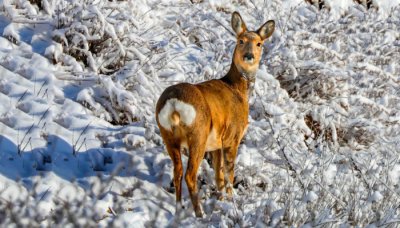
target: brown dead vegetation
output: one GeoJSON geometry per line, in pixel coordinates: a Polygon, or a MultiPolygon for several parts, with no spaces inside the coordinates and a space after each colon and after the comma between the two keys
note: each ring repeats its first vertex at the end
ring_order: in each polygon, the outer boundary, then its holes
{"type": "MultiPolygon", "coordinates": [[[[341,146],[348,146],[353,147],[353,141],[357,144],[365,147],[369,147],[375,139],[374,135],[369,129],[368,131],[368,126],[366,126],[361,123],[354,123],[345,129],[337,126],[335,127],[337,139],[337,143],[341,146]]],[[[305,140],[311,137],[313,139],[317,139],[322,137],[324,141],[330,142],[334,142],[331,128],[322,126],[320,122],[314,119],[311,114],[307,114],[304,118],[306,125],[310,128],[312,132],[311,136],[305,135],[305,140]]],[[[362,149],[357,147],[353,149],[362,149]]]]}
{"type": "Polygon", "coordinates": [[[315,6],[319,9],[321,10],[322,9],[326,7],[324,0],[305,0],[307,3],[315,6]]]}
{"type": "Polygon", "coordinates": [[[352,0],[356,3],[362,5],[367,9],[375,8],[378,7],[374,5],[372,0],[352,0]]]}

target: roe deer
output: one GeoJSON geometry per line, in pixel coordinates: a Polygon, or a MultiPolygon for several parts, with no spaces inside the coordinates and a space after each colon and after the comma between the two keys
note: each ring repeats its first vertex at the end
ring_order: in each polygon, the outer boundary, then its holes
{"type": "Polygon", "coordinates": [[[238,147],[248,125],[249,103],[248,105],[249,88],[253,85],[261,57],[263,42],[272,35],[275,27],[275,21],[269,20],[256,31],[248,31],[246,25],[238,12],[233,12],[231,21],[231,25],[236,35],[237,41],[230,69],[226,75],[220,79],[211,80],[196,84],[182,83],[168,87],[161,95],[156,106],[156,119],[166,148],[174,166],[174,183],[176,192],[177,210],[181,207],[181,184],[183,176],[183,170],[181,158],[181,150],[185,149],[189,151],[187,169],[185,178],[196,216],[201,218],[203,213],[198,194],[197,183],[197,171],[206,151],[211,153],[213,167],[215,171],[215,178],[218,191],[225,189],[228,196],[232,197],[232,185],[234,177],[234,165],[238,147]]]}

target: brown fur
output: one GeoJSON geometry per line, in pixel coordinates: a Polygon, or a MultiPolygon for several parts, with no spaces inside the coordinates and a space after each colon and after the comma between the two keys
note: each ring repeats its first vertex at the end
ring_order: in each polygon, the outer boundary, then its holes
{"type": "Polygon", "coordinates": [[[232,186],[234,175],[234,165],[238,147],[248,123],[248,115],[249,111],[248,98],[249,80],[242,75],[250,75],[254,76],[258,67],[262,51],[262,42],[272,34],[274,24],[269,23],[269,28],[261,31],[265,32],[260,35],[261,28],[256,32],[248,32],[246,27],[239,14],[235,12],[232,17],[232,26],[237,35],[238,43],[235,49],[230,70],[222,79],[212,80],[196,84],[181,83],[167,88],[159,98],[156,108],[156,119],[160,129],[161,135],[174,165],[174,181],[177,203],[181,203],[181,183],[183,176],[183,170],[181,158],[181,151],[185,146],[189,151],[189,158],[185,178],[194,208],[196,216],[201,217],[202,213],[200,202],[197,191],[197,171],[206,151],[212,150],[212,160],[216,175],[215,179],[219,192],[226,188],[227,195],[232,196],[232,186]],[[179,113],[173,111],[171,118],[173,125],[171,130],[163,128],[159,122],[158,115],[168,100],[174,98],[193,106],[197,112],[194,122],[188,126],[179,121],[179,113]],[[254,54],[254,61],[250,64],[244,60],[243,56],[248,53],[254,54]]]}

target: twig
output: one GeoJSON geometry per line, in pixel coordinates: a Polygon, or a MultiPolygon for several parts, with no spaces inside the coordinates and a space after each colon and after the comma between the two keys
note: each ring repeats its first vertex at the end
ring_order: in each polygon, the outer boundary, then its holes
{"type": "Polygon", "coordinates": [[[17,103],[19,103],[27,93],[28,91],[28,89],[26,89],[26,90],[21,96],[18,100],[17,103]]]}
{"type": "Polygon", "coordinates": [[[235,37],[237,35],[235,34],[223,24],[214,17],[214,15],[211,15],[216,22],[228,31],[231,35],[235,37]]]}
{"type": "MultiPolygon", "coordinates": [[[[295,179],[299,182],[300,185],[303,190],[305,189],[305,185],[304,184],[299,177],[299,175],[295,168],[292,165],[285,152],[285,147],[282,147],[278,135],[278,138],[274,138],[277,144],[279,149],[282,153],[285,160],[289,168],[294,174],[295,179]]],[[[269,124],[273,135],[275,135],[275,131],[270,121],[270,119],[265,113],[266,108],[265,107],[262,101],[259,97],[260,97],[259,94],[256,93],[256,94],[260,100],[260,102],[263,107],[263,111],[262,113],[264,117],[265,117],[269,124]]]]}
{"type": "Polygon", "coordinates": [[[56,79],[67,81],[83,81],[81,82],[86,81],[98,81],[98,78],[80,78],[64,77],[59,77],[56,79]]]}
{"type": "Polygon", "coordinates": [[[92,122],[94,120],[90,121],[80,134],[78,138],[75,142],[73,148],[73,153],[74,157],[76,155],[76,151],[75,149],[77,145],[77,144],[81,137],[86,131],[92,122]]]}
{"type": "Polygon", "coordinates": [[[80,150],[86,141],[86,137],[85,137],[78,149],[75,151],[80,151],[80,150]]]}
{"type": "Polygon", "coordinates": [[[361,170],[357,165],[354,160],[352,156],[349,157],[351,158],[349,158],[352,164],[353,170],[357,171],[360,175],[361,176],[364,183],[367,187],[369,189],[371,189],[371,187],[369,183],[367,181],[364,175],[361,170]]]}
{"type": "Polygon", "coordinates": [[[48,24],[52,25],[53,23],[50,21],[46,21],[44,20],[40,21],[36,21],[25,19],[20,19],[18,20],[12,20],[12,23],[25,24],[48,24]]]}
{"type": "Polygon", "coordinates": [[[51,187],[49,187],[42,195],[39,200],[39,202],[43,200],[46,195],[49,191],[51,187]]]}
{"type": "MultiPolygon", "coordinates": [[[[396,195],[398,196],[396,197],[400,197],[399,193],[398,193],[392,189],[383,181],[379,179],[372,175],[371,174],[372,178],[376,181],[378,181],[382,184],[391,192],[396,195]]],[[[353,164],[355,170],[359,172],[363,178],[364,182],[366,182],[366,178],[364,174],[363,174],[361,169],[357,166],[352,157],[350,158],[353,164]]],[[[370,188],[372,188],[369,185],[367,186],[370,188]]]]}
{"type": "Polygon", "coordinates": [[[395,225],[400,223],[400,219],[396,219],[398,220],[392,220],[385,223],[377,227],[388,227],[389,224],[395,224],[395,225]]]}
{"type": "Polygon", "coordinates": [[[48,81],[44,81],[41,86],[37,94],[36,95],[36,96],[40,96],[39,95],[42,89],[47,82],[48,81]]]}
{"type": "MultiPolygon", "coordinates": [[[[21,146],[24,141],[26,137],[30,132],[34,126],[34,125],[33,123],[25,134],[23,138],[19,144],[18,147],[18,155],[21,156],[21,146]]],[[[25,149],[27,144],[26,144],[24,148],[25,149]]],[[[29,138],[28,143],[29,141],[29,140],[32,138],[29,138]]]]}
{"type": "Polygon", "coordinates": [[[338,202],[344,207],[342,208],[346,208],[348,205],[337,197],[327,189],[320,183],[311,176],[307,176],[311,179],[321,187],[321,189],[322,189],[328,193],[330,195],[338,202]]]}
{"type": "Polygon", "coordinates": [[[28,141],[27,142],[24,147],[23,147],[21,151],[24,151],[27,146],[31,141],[32,137],[29,137],[28,141]]]}
{"type": "Polygon", "coordinates": [[[49,95],[47,94],[48,92],[48,87],[43,94],[41,98],[43,99],[45,95],[49,95]]]}
{"type": "Polygon", "coordinates": [[[285,23],[285,25],[282,29],[282,34],[284,34],[286,29],[287,29],[288,25],[288,21],[290,20],[292,15],[293,15],[293,11],[300,6],[303,2],[302,0],[299,4],[294,7],[293,6],[290,10],[289,16],[285,23]]]}
{"type": "Polygon", "coordinates": [[[111,213],[113,216],[117,216],[116,212],[110,207],[112,206],[109,206],[107,212],[111,213]]]}
{"type": "Polygon", "coordinates": [[[39,125],[44,118],[48,112],[50,108],[50,106],[43,114],[40,119],[37,125],[39,126],[39,125]]]}

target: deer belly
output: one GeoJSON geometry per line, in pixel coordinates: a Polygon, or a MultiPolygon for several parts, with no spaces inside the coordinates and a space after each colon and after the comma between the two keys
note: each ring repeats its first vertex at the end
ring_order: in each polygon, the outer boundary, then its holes
{"type": "Polygon", "coordinates": [[[219,138],[217,133],[215,129],[213,128],[207,138],[206,144],[206,148],[205,151],[213,151],[221,148],[222,147],[222,143],[220,138],[219,138]]]}
{"type": "MultiPolygon", "coordinates": [[[[217,134],[215,129],[212,129],[212,130],[208,136],[207,139],[206,144],[205,151],[214,151],[222,148],[222,144],[221,139],[217,137],[217,134]]],[[[185,140],[181,142],[181,148],[188,150],[189,148],[189,146],[186,140],[185,140]]]]}

